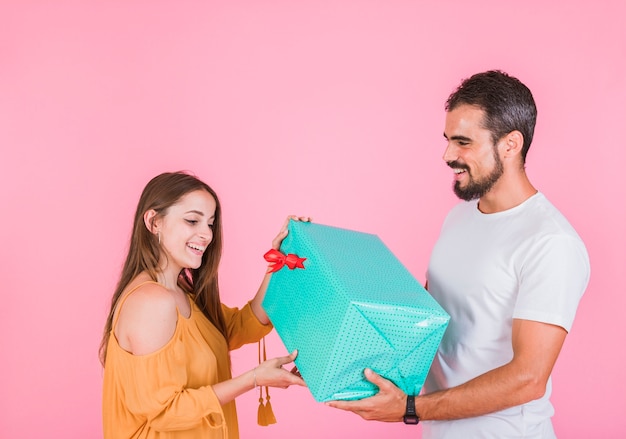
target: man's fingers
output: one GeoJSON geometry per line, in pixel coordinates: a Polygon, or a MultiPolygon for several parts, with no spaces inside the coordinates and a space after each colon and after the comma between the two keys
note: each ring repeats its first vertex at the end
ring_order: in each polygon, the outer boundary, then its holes
{"type": "Polygon", "coordinates": [[[386,379],[372,370],[367,367],[364,371],[365,378],[369,381],[374,384],[380,389],[387,388],[390,386],[396,387],[392,382],[386,379]]]}

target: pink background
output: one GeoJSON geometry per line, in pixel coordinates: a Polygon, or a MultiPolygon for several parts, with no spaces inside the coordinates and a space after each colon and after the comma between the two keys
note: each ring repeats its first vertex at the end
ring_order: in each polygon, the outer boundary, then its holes
{"type": "MultiPolygon", "coordinates": [[[[527,161],[531,180],[563,211],[587,243],[592,263],[592,279],[554,373],[555,428],[562,438],[617,438],[626,434],[623,324],[626,299],[623,276],[626,265],[625,145],[623,135],[626,119],[626,8],[623,1],[387,1],[232,1],[217,1],[1,2],[0,7],[0,195],[2,210],[0,241],[2,305],[0,309],[0,438],[101,438],[101,369],[96,354],[110,298],[125,252],[135,203],[144,184],[159,172],[188,169],[207,181],[221,196],[225,214],[225,252],[220,274],[224,302],[241,306],[255,291],[265,267],[262,257],[287,213],[312,215],[316,222],[378,234],[421,281],[445,212],[457,201],[451,191],[452,172],[443,164],[443,103],[462,78],[479,71],[498,67],[522,79],[533,91],[540,111],[536,136],[527,161]]],[[[315,402],[306,389],[273,390],[272,401],[279,423],[269,427],[256,426],[257,395],[251,392],[238,399],[242,438],[321,437],[415,437],[420,428],[369,422],[315,402]]],[[[233,353],[235,373],[251,368],[256,364],[256,345],[233,353]]],[[[285,354],[278,337],[271,335],[268,348],[272,356],[285,354]]]]}

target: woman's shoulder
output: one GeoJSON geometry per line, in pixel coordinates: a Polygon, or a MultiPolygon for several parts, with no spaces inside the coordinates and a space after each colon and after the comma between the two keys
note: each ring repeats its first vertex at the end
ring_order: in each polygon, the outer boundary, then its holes
{"type": "Polygon", "coordinates": [[[161,284],[152,280],[150,277],[142,273],[130,282],[121,294],[122,302],[119,303],[123,308],[126,314],[129,309],[134,311],[132,312],[168,311],[170,307],[176,308],[176,303],[171,293],[161,284]]]}
{"type": "Polygon", "coordinates": [[[149,295],[162,296],[168,295],[168,291],[165,286],[155,281],[146,273],[141,273],[130,282],[123,291],[122,296],[129,295],[129,298],[136,295],[149,295]]]}
{"type": "Polygon", "coordinates": [[[122,296],[124,301],[120,303],[119,316],[115,330],[117,336],[123,348],[136,355],[148,354],[161,348],[170,340],[175,330],[178,316],[176,301],[170,292],[162,285],[150,280],[134,279],[127,287],[122,296]]]}

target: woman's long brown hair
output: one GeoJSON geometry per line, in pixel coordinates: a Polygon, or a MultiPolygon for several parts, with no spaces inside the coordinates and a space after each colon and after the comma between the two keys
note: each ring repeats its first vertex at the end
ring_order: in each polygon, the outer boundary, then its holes
{"type": "Polygon", "coordinates": [[[182,289],[193,296],[195,302],[212,324],[228,339],[227,331],[219,295],[218,280],[218,268],[222,252],[223,239],[222,234],[221,207],[216,193],[205,183],[185,172],[162,173],[154,178],[144,188],[137,206],[128,252],[120,277],[112,298],[110,311],[105,325],[99,352],[101,362],[105,366],[108,344],[112,328],[114,312],[122,293],[131,281],[145,270],[155,282],[159,268],[160,245],[156,236],[148,230],[144,222],[144,213],[152,209],[158,213],[155,217],[166,216],[168,209],[188,193],[198,190],[204,190],[214,197],[216,207],[213,228],[213,239],[203,255],[201,266],[197,269],[183,269],[179,275],[178,284],[182,289]]]}

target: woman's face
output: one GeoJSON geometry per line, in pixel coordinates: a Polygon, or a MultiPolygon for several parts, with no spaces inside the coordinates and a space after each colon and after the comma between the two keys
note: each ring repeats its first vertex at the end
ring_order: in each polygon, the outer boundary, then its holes
{"type": "Polygon", "coordinates": [[[167,261],[167,269],[172,269],[178,272],[184,268],[196,269],[200,267],[203,254],[213,239],[213,225],[215,217],[216,203],[212,195],[203,190],[197,190],[187,194],[181,198],[179,202],[171,206],[163,217],[156,224],[161,241],[161,245],[167,261]]]}

